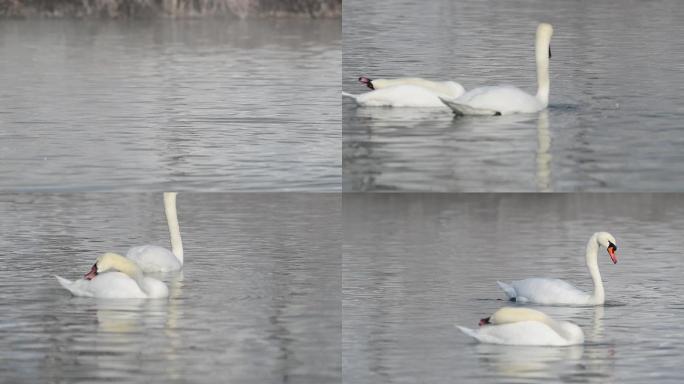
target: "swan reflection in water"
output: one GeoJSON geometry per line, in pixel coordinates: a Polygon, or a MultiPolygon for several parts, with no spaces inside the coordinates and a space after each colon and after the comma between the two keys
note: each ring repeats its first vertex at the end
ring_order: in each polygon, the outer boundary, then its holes
{"type": "Polygon", "coordinates": [[[530,190],[553,191],[550,119],[547,110],[533,114],[518,114],[490,117],[455,117],[451,112],[432,108],[351,108],[345,104],[345,120],[343,150],[343,181],[345,190],[429,190],[433,191],[530,190]]]}
{"type": "Polygon", "coordinates": [[[537,169],[536,177],[537,181],[537,190],[541,192],[552,192],[551,181],[551,163],[552,157],[550,153],[551,143],[551,136],[549,132],[548,110],[543,110],[539,115],[537,125],[538,144],[536,157],[537,169]]]}
{"type": "MultiPolygon", "coordinates": [[[[107,357],[113,346],[117,346],[125,356],[118,357],[130,356],[131,362],[135,362],[143,356],[149,356],[154,355],[154,359],[160,359],[166,361],[166,373],[168,377],[181,379],[183,375],[176,361],[180,359],[178,351],[182,348],[182,342],[178,331],[179,321],[183,314],[180,308],[179,299],[182,293],[183,281],[183,272],[177,272],[163,274],[154,274],[154,277],[166,282],[169,288],[169,299],[95,299],[97,326],[94,347],[97,351],[99,345],[103,353],[104,358],[97,358],[96,363],[105,373],[112,363],[107,357]],[[147,337],[163,331],[164,337],[147,337]],[[163,341],[159,344],[150,344],[150,340],[163,341]]],[[[120,361],[116,363],[125,364],[120,361]]]]}

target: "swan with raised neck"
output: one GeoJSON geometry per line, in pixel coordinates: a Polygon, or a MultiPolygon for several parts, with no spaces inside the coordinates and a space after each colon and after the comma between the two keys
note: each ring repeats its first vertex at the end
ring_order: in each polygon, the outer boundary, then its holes
{"type": "Polygon", "coordinates": [[[176,196],[177,192],[164,192],[163,196],[164,204],[164,209],[168,227],[171,245],[171,250],[155,245],[146,245],[133,247],[128,250],[126,257],[137,263],[144,272],[163,272],[176,271],[182,268],[184,261],[184,254],[177,213],[176,196]]]}
{"type": "Polygon", "coordinates": [[[486,86],[472,89],[455,99],[440,97],[441,101],[450,108],[456,115],[483,115],[494,116],[518,113],[533,113],[541,111],[548,106],[550,85],[549,74],[549,61],[551,54],[550,43],[554,28],[548,23],[540,23],[537,28],[535,42],[535,57],[537,69],[537,92],[535,96],[516,87],[508,85],[486,86]]]}
{"type": "Polygon", "coordinates": [[[596,232],[590,238],[586,245],[585,262],[593,283],[593,293],[586,293],[576,288],[563,280],[550,278],[530,278],[513,282],[509,284],[497,282],[510,300],[524,303],[528,302],[547,305],[600,305],[605,303],[605,293],[598,265],[598,252],[601,247],[606,249],[612,262],[616,264],[618,260],[616,255],[617,247],[615,238],[609,232],[596,232]]]}

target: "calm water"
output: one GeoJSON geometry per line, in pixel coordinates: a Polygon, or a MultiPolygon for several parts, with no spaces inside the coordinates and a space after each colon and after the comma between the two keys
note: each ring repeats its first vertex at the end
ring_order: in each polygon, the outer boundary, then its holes
{"type": "Polygon", "coordinates": [[[3,382],[33,383],[47,380],[77,382],[137,382],[340,383],[340,197],[335,195],[253,194],[178,194],[178,206],[187,262],[182,273],[165,276],[171,290],[170,300],[101,300],[73,297],[59,286],[52,274],[74,279],[85,273],[97,255],[107,250],[123,252],[131,245],[153,243],[168,246],[168,236],[158,194],[0,194],[0,298],[0,371],[3,382]]]}
{"type": "Polygon", "coordinates": [[[681,383],[684,379],[681,357],[684,352],[684,306],[681,299],[683,268],[684,195],[585,195],[403,195],[344,195],[343,320],[343,378],[348,383],[381,383],[508,382],[528,383],[569,382],[598,383],[681,383]],[[478,345],[454,328],[454,323],[476,328],[478,320],[508,303],[494,282],[537,276],[561,277],[589,291],[592,284],[584,263],[585,244],[593,231],[607,230],[617,237],[620,263],[613,265],[605,251],[599,259],[607,297],[607,306],[577,308],[543,307],[551,316],[576,322],[584,329],[587,345],[563,348],[478,345]]]}
{"type": "Polygon", "coordinates": [[[475,2],[386,0],[372,1],[345,0],[343,34],[343,90],[353,93],[366,92],[356,81],[358,76],[380,77],[419,76],[460,81],[468,90],[482,85],[513,84],[535,94],[536,90],[536,69],[534,61],[534,35],[538,21],[548,21],[556,27],[552,43],[550,107],[546,116],[529,115],[506,118],[453,118],[448,109],[442,113],[378,109],[359,109],[347,99],[343,103],[343,189],[348,190],[517,191],[679,191],[684,188],[684,135],[681,122],[684,117],[684,41],[677,36],[684,36],[684,3],[678,0],[651,2],[628,0],[617,5],[612,1],[574,2],[561,1],[485,1],[475,2]]]}
{"type": "Polygon", "coordinates": [[[1,21],[0,31],[0,188],[19,190],[157,190],[170,189],[213,191],[236,190],[340,190],[341,159],[340,104],[341,43],[339,21],[274,20],[240,21],[202,20],[180,21],[165,20],[132,22],[40,21],[1,21]]]}

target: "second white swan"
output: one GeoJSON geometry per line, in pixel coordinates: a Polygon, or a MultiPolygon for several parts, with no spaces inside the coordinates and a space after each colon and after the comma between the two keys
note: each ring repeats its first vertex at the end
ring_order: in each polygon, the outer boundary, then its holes
{"type": "Polygon", "coordinates": [[[538,88],[536,95],[531,95],[513,86],[489,86],[472,89],[456,99],[442,97],[441,100],[458,115],[503,115],[515,113],[532,113],[540,111],[548,106],[550,85],[549,74],[549,60],[551,56],[550,41],[553,34],[553,27],[546,23],[541,23],[537,28],[535,44],[538,88]]]}
{"type": "Polygon", "coordinates": [[[460,326],[456,327],[464,333],[481,343],[511,345],[544,346],[564,346],[580,344],[584,343],[584,334],[581,328],[575,324],[567,321],[556,321],[542,312],[527,308],[520,308],[506,307],[498,310],[492,316],[480,320],[479,329],[471,329],[460,326]]]}
{"type": "Polygon", "coordinates": [[[181,269],[183,265],[183,247],[181,238],[176,206],[176,192],[163,192],[164,200],[165,214],[169,231],[172,249],[171,251],[163,247],[155,245],[146,245],[133,247],[128,250],[126,257],[132,260],[145,272],[161,272],[176,271],[181,269]]]}
{"type": "Polygon", "coordinates": [[[586,246],[586,264],[592,279],[594,288],[592,293],[583,292],[563,280],[548,278],[530,278],[513,282],[506,284],[499,281],[497,283],[506,294],[510,300],[523,303],[527,302],[548,305],[602,305],[605,301],[605,293],[598,266],[598,251],[600,247],[606,248],[612,261],[615,265],[618,260],[615,254],[617,250],[616,241],[612,235],[606,232],[597,232],[592,235],[586,246]]]}

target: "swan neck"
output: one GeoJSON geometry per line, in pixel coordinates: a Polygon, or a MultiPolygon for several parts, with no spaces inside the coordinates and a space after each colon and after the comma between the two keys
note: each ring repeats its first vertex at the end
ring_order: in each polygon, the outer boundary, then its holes
{"type": "Polygon", "coordinates": [[[177,214],[176,203],[176,192],[164,192],[164,199],[165,213],[169,230],[171,244],[172,246],[172,252],[182,266],[183,264],[183,248],[177,214]]]}
{"type": "Polygon", "coordinates": [[[138,285],[142,291],[148,293],[145,289],[144,279],[144,275],[142,271],[138,265],[134,262],[128,259],[118,255],[117,256],[114,262],[115,264],[115,269],[125,274],[134,280],[135,280],[138,285]]]}
{"type": "Polygon", "coordinates": [[[538,34],[536,39],[535,50],[537,70],[538,91],[536,97],[539,102],[545,107],[548,106],[550,88],[549,69],[549,54],[550,36],[545,36],[538,34]]]}
{"type": "Polygon", "coordinates": [[[594,304],[603,304],[605,299],[605,293],[598,265],[598,254],[599,246],[596,234],[591,237],[591,238],[587,244],[586,255],[586,263],[589,271],[592,278],[594,287],[593,300],[594,304]]]}

